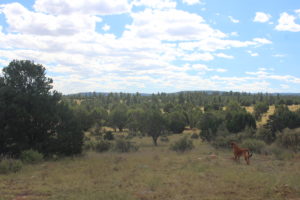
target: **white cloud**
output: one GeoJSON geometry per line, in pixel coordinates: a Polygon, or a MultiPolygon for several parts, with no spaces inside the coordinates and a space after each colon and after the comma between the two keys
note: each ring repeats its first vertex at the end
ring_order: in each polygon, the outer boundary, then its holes
{"type": "Polygon", "coordinates": [[[246,51],[253,57],[259,56],[259,54],[251,51],[249,50],[250,51],[246,51]]]}
{"type": "Polygon", "coordinates": [[[256,12],[256,13],[255,17],[253,21],[256,22],[264,23],[269,21],[272,16],[269,14],[262,12],[256,12]]]}
{"type": "Polygon", "coordinates": [[[226,69],[220,68],[211,68],[205,65],[201,64],[194,64],[193,66],[192,64],[192,69],[204,72],[209,71],[214,71],[222,73],[227,71],[226,69]]]}
{"type": "Polygon", "coordinates": [[[223,53],[218,53],[216,54],[215,55],[215,56],[228,59],[233,59],[234,57],[235,56],[225,54],[223,53]]]}
{"type": "MultiPolygon", "coordinates": [[[[138,1],[150,9],[131,13],[132,23],[127,26],[124,32],[119,38],[112,34],[104,34],[97,32],[95,27],[100,18],[94,17],[97,12],[92,10],[90,14],[86,15],[81,11],[76,10],[76,4],[67,11],[63,10],[68,6],[62,5],[62,10],[56,10],[50,6],[45,12],[40,8],[39,12],[30,11],[19,4],[8,4],[3,7],[6,11],[5,16],[10,27],[9,31],[4,33],[0,30],[0,56],[0,63],[14,59],[29,59],[46,66],[47,70],[54,80],[55,89],[67,94],[76,92],[89,91],[122,91],[135,92],[131,88],[144,88],[163,91],[167,90],[194,89],[227,89],[233,81],[210,78],[209,74],[226,72],[227,69],[195,64],[195,61],[210,61],[217,57],[233,59],[233,56],[221,52],[233,48],[253,47],[273,43],[265,38],[256,38],[247,41],[229,40],[228,35],[210,26],[200,15],[174,9],[174,2],[166,0],[144,1],[138,1]],[[156,2],[166,2],[165,6],[162,10],[156,2]],[[180,66],[174,65],[179,62],[185,61],[188,65],[180,66]],[[66,22],[68,24],[69,32],[64,30],[66,22]],[[196,74],[191,74],[189,70],[195,70],[196,74]]],[[[242,79],[245,83],[257,77],[242,79]]],[[[51,5],[62,0],[48,1],[51,5]]],[[[103,30],[109,30],[108,26],[104,25],[103,30]]],[[[299,79],[291,79],[296,83],[299,79]]],[[[46,1],[39,1],[46,4],[46,1]]]]}
{"type": "Polygon", "coordinates": [[[286,56],[287,55],[281,54],[275,54],[271,56],[275,57],[282,58],[286,56]]]}
{"type": "Polygon", "coordinates": [[[137,6],[144,6],[149,8],[158,9],[167,9],[176,8],[176,2],[172,0],[133,0],[132,3],[132,5],[137,6]]]}
{"type": "Polygon", "coordinates": [[[118,14],[125,13],[130,11],[130,6],[127,0],[36,0],[34,5],[34,9],[39,12],[42,12],[50,14],[59,15],[68,15],[76,13],[86,14],[93,15],[105,15],[118,14]]]}
{"type": "Polygon", "coordinates": [[[269,40],[264,38],[255,38],[251,41],[245,41],[231,40],[227,40],[219,38],[212,38],[208,37],[208,38],[198,41],[194,42],[181,42],[178,46],[184,50],[192,51],[190,50],[199,50],[211,52],[218,50],[223,50],[233,48],[238,48],[252,46],[258,46],[272,43],[273,42],[269,40]]]}
{"type": "Polygon", "coordinates": [[[63,15],[55,16],[32,12],[28,10],[19,3],[13,3],[11,4],[2,5],[3,8],[2,11],[5,15],[10,31],[28,34],[43,35],[71,35],[76,34],[81,32],[85,32],[94,31],[97,22],[101,22],[101,18],[95,16],[83,15],[78,14],[78,15],[67,16],[63,15]]]}
{"type": "Polygon", "coordinates": [[[202,3],[201,2],[201,0],[182,0],[184,4],[185,3],[189,5],[193,5],[202,3]]]}
{"type": "Polygon", "coordinates": [[[133,23],[125,27],[128,29],[124,32],[124,37],[131,38],[149,38],[161,40],[175,41],[178,40],[199,40],[211,37],[214,38],[221,38],[226,37],[226,34],[209,26],[202,17],[196,14],[191,13],[184,11],[173,9],[163,11],[161,10],[155,10],[147,9],[137,13],[132,13],[133,23]]]}
{"type": "Polygon", "coordinates": [[[231,16],[227,17],[229,18],[231,22],[235,23],[239,23],[240,21],[239,20],[234,18],[231,16]]]}
{"type": "Polygon", "coordinates": [[[213,55],[212,55],[209,53],[193,53],[191,54],[185,54],[182,59],[182,60],[189,61],[198,61],[200,60],[205,61],[209,61],[214,59],[213,55]]]}
{"type": "Polygon", "coordinates": [[[102,27],[102,30],[107,31],[111,30],[110,29],[110,26],[106,24],[102,27]]]}
{"type": "Polygon", "coordinates": [[[236,37],[240,35],[236,32],[231,32],[230,35],[236,37]]]}
{"type": "Polygon", "coordinates": [[[299,32],[300,30],[300,25],[295,23],[296,17],[292,15],[287,14],[289,13],[284,12],[283,14],[282,12],[278,21],[278,25],[274,28],[279,31],[284,31],[299,32]]]}
{"type": "Polygon", "coordinates": [[[272,44],[272,41],[269,40],[265,38],[255,38],[252,40],[260,44],[272,44]]]}
{"type": "Polygon", "coordinates": [[[290,88],[290,86],[286,84],[280,84],[280,87],[285,90],[290,88]]]}

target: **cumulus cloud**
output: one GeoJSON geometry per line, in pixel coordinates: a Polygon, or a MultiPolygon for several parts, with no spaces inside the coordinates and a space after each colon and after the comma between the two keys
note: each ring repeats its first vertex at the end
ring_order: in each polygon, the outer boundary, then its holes
{"type": "Polygon", "coordinates": [[[284,12],[283,14],[282,12],[278,21],[278,25],[274,28],[277,29],[275,30],[282,31],[299,32],[300,30],[300,25],[296,23],[295,24],[296,17],[293,15],[287,14],[289,13],[284,12]]]}
{"type": "Polygon", "coordinates": [[[226,37],[226,34],[209,26],[202,17],[196,14],[190,13],[185,11],[173,9],[163,11],[161,10],[155,10],[148,9],[136,13],[132,13],[131,16],[133,19],[133,23],[126,26],[126,30],[123,37],[136,38],[155,38],[155,39],[172,41],[181,40],[198,40],[210,37],[219,38],[226,37]]]}
{"type": "Polygon", "coordinates": [[[28,34],[45,35],[71,35],[76,34],[81,32],[85,32],[94,31],[97,22],[101,22],[101,18],[95,16],[83,15],[80,14],[69,16],[62,15],[56,16],[39,13],[29,11],[27,8],[18,3],[13,3],[11,4],[2,5],[2,11],[5,15],[6,21],[8,23],[10,31],[28,34]]]}
{"type": "Polygon", "coordinates": [[[191,5],[200,4],[201,2],[201,0],[183,0],[183,3],[185,3],[189,5],[191,5]]]}
{"type": "MultiPolygon", "coordinates": [[[[96,24],[102,20],[97,15],[127,12],[126,9],[117,9],[117,4],[122,2],[128,6],[126,1],[85,1],[87,4],[82,11],[77,6],[83,1],[73,1],[74,5],[67,0],[57,0],[53,1],[37,0],[32,11],[17,3],[2,5],[2,11],[10,28],[5,27],[5,33],[0,29],[0,65],[4,64],[13,59],[29,59],[46,66],[50,76],[54,79],[54,88],[64,93],[72,93],[86,91],[120,91],[135,92],[132,88],[138,89],[147,88],[161,90],[216,89],[225,89],[234,82],[225,79],[234,77],[226,77],[215,79],[208,74],[225,72],[229,69],[209,66],[208,62],[218,58],[233,59],[233,56],[221,52],[232,48],[256,47],[273,43],[265,38],[256,38],[243,41],[228,39],[229,35],[209,25],[201,15],[176,9],[176,2],[169,0],[155,0],[151,1],[141,0],[132,1],[132,6],[143,6],[147,8],[136,11],[131,11],[130,16],[132,20],[126,27],[122,35],[118,37],[107,32],[111,27],[103,21],[101,33],[96,31],[96,24]],[[92,5],[101,2],[111,3],[109,9],[94,9],[92,5]],[[57,2],[61,2],[61,8],[57,8],[57,2]],[[186,63],[182,67],[179,63],[186,63]],[[208,65],[200,64],[204,62],[208,65]]],[[[299,79],[293,79],[296,83],[299,79]]]]}
{"type": "Polygon", "coordinates": [[[218,57],[219,57],[227,59],[233,59],[234,57],[235,56],[225,54],[223,53],[216,53],[218,54],[214,54],[218,57]]]}
{"type": "Polygon", "coordinates": [[[239,23],[240,21],[239,20],[234,18],[231,16],[227,17],[229,18],[231,22],[235,23],[239,23]]]}
{"type": "Polygon", "coordinates": [[[130,11],[130,6],[127,0],[112,0],[114,1],[108,0],[55,0],[51,1],[47,0],[36,0],[34,6],[33,6],[36,11],[50,14],[59,15],[68,15],[76,13],[86,14],[93,15],[105,15],[118,14],[125,13],[130,11]]]}
{"type": "Polygon", "coordinates": [[[251,51],[249,50],[250,51],[246,51],[253,57],[259,56],[259,54],[251,51]]]}
{"type": "Polygon", "coordinates": [[[264,23],[269,21],[271,17],[271,15],[263,12],[256,12],[256,13],[255,17],[253,21],[256,22],[264,23]]]}
{"type": "Polygon", "coordinates": [[[175,8],[177,4],[175,1],[171,0],[150,0],[152,1],[146,0],[133,0],[131,4],[134,6],[144,6],[148,8],[159,9],[166,9],[175,8]]]}
{"type": "Polygon", "coordinates": [[[107,31],[111,30],[110,29],[110,26],[106,24],[102,27],[102,30],[107,31]]]}

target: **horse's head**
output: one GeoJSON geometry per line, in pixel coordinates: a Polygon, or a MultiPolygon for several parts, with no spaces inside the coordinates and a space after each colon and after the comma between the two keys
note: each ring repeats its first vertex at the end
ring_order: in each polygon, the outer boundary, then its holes
{"type": "Polygon", "coordinates": [[[230,142],[230,145],[232,148],[236,146],[236,143],[234,142],[230,142]]]}

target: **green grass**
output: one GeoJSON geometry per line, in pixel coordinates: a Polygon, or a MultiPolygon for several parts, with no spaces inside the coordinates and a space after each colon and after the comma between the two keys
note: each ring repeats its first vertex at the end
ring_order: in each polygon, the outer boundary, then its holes
{"type": "Polygon", "coordinates": [[[88,152],[84,156],[63,159],[56,161],[49,161],[35,165],[25,165],[20,172],[7,175],[0,175],[0,200],[26,199],[73,200],[127,200],[146,200],[161,199],[165,200],[212,199],[244,199],[300,199],[300,163],[299,156],[287,161],[280,161],[270,156],[254,155],[251,161],[251,165],[247,166],[243,160],[239,163],[233,162],[231,152],[216,150],[198,140],[194,140],[195,149],[186,153],[177,153],[169,150],[169,145],[181,135],[169,136],[170,143],[159,143],[158,147],[153,147],[151,138],[133,138],[140,146],[139,151],[130,153],[115,153],[111,152],[101,153],[88,152]],[[218,155],[212,158],[211,154],[218,155]]]}

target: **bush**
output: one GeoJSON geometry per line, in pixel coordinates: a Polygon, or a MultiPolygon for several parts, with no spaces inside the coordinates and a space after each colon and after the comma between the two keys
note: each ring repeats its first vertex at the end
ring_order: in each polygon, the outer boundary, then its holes
{"type": "Polygon", "coordinates": [[[263,151],[266,147],[266,146],[265,142],[260,140],[254,139],[247,139],[243,141],[241,145],[243,148],[247,148],[251,151],[257,153],[263,153],[263,151]]]}
{"type": "Polygon", "coordinates": [[[177,152],[183,152],[188,151],[194,148],[194,146],[192,140],[191,140],[187,138],[189,137],[185,136],[181,138],[173,144],[171,145],[170,149],[177,152]]]}
{"type": "Polygon", "coordinates": [[[271,130],[264,128],[260,128],[257,130],[256,137],[259,139],[264,141],[265,143],[269,144],[273,143],[276,138],[275,134],[273,134],[271,130]]]}
{"type": "Polygon", "coordinates": [[[12,172],[15,173],[21,170],[22,166],[23,166],[21,161],[19,160],[5,158],[0,161],[0,174],[7,174],[12,172]]]}
{"type": "Polygon", "coordinates": [[[120,138],[120,139],[115,140],[114,151],[123,153],[125,152],[136,151],[138,150],[138,146],[137,146],[131,142],[125,139],[120,138]]]}
{"type": "Polygon", "coordinates": [[[23,163],[31,164],[35,164],[39,163],[43,161],[43,155],[40,153],[36,151],[32,150],[26,150],[21,153],[20,158],[21,159],[23,163]]]}
{"type": "Polygon", "coordinates": [[[95,148],[96,143],[95,142],[90,140],[91,141],[85,141],[84,144],[83,149],[89,151],[90,150],[94,150],[95,148]]]}
{"type": "Polygon", "coordinates": [[[285,148],[295,151],[295,152],[300,151],[300,128],[296,129],[284,129],[283,132],[278,134],[276,142],[279,145],[285,148]]]}
{"type": "Polygon", "coordinates": [[[291,152],[287,150],[282,148],[275,144],[273,144],[271,145],[266,147],[266,150],[268,154],[270,154],[274,155],[276,159],[281,160],[288,160],[293,158],[294,156],[295,155],[291,152]]]}
{"type": "Polygon", "coordinates": [[[114,136],[112,132],[113,131],[107,131],[106,133],[105,131],[104,137],[103,135],[104,140],[114,140],[114,136]]]}
{"type": "Polygon", "coordinates": [[[191,139],[198,139],[199,137],[200,136],[196,133],[194,133],[191,135],[191,139]]]}
{"type": "Polygon", "coordinates": [[[108,151],[111,147],[111,143],[108,141],[104,140],[100,140],[100,141],[96,143],[94,148],[95,150],[95,151],[99,152],[103,152],[108,151]]]}
{"type": "Polygon", "coordinates": [[[226,136],[217,136],[217,138],[211,142],[212,146],[214,146],[216,148],[231,148],[230,143],[231,142],[239,142],[240,140],[240,139],[239,135],[233,134],[226,136]]]}
{"type": "Polygon", "coordinates": [[[169,142],[169,138],[166,136],[161,136],[160,139],[161,142],[169,142]]]}

